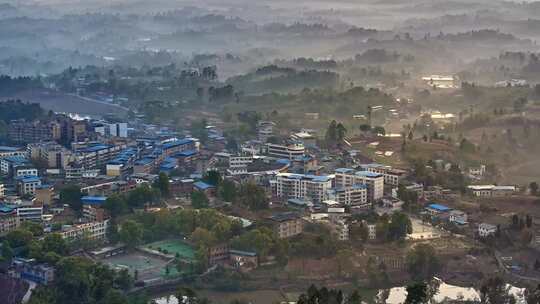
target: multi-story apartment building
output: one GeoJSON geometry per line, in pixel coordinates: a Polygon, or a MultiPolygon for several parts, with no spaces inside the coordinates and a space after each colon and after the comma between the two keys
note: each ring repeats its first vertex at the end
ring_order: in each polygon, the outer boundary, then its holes
{"type": "Polygon", "coordinates": [[[4,236],[8,233],[12,231],[17,229],[20,225],[20,221],[18,216],[16,210],[10,207],[4,206],[0,206],[0,236],[4,236]]]}
{"type": "Polygon", "coordinates": [[[24,176],[17,178],[17,188],[20,195],[34,195],[37,187],[41,186],[41,181],[39,177],[35,176],[24,176]]]}
{"type": "Polygon", "coordinates": [[[198,150],[198,144],[196,140],[194,139],[189,138],[185,138],[185,139],[168,142],[164,143],[162,146],[163,155],[166,157],[171,156],[177,153],[190,150],[198,150]]]}
{"type": "Polygon", "coordinates": [[[0,172],[5,175],[12,177],[15,175],[15,169],[21,167],[27,167],[31,165],[30,161],[25,157],[23,156],[11,156],[0,159],[0,172]]]}
{"type": "Polygon", "coordinates": [[[306,175],[287,173],[279,173],[274,181],[271,181],[275,184],[273,188],[275,191],[275,195],[285,200],[292,199],[302,199],[311,200],[316,203],[319,203],[327,199],[328,192],[332,187],[332,176],[324,176],[306,175]]]}
{"type": "Polygon", "coordinates": [[[258,129],[257,127],[258,137],[259,141],[266,143],[268,139],[269,138],[273,136],[273,128],[275,125],[275,123],[270,121],[262,121],[258,123],[258,129]]]}
{"type": "Polygon", "coordinates": [[[367,189],[368,201],[372,203],[377,201],[381,199],[384,195],[384,175],[377,173],[370,172],[366,171],[356,171],[352,169],[343,168],[335,169],[335,186],[338,188],[344,188],[351,187],[357,184],[363,184],[367,185],[367,189]]]}
{"type": "Polygon", "coordinates": [[[109,220],[105,220],[100,222],[92,222],[88,223],[69,226],[64,226],[61,233],[62,237],[63,238],[69,241],[73,241],[86,237],[92,240],[105,240],[109,224],[109,220]]]}
{"type": "Polygon", "coordinates": [[[330,214],[328,218],[329,219],[330,227],[332,231],[339,241],[348,241],[349,239],[350,230],[348,221],[347,217],[341,214],[330,214]]]}
{"type": "Polygon", "coordinates": [[[38,284],[46,285],[52,283],[55,278],[55,268],[49,265],[36,262],[36,260],[32,259],[15,258],[13,261],[13,277],[21,279],[34,282],[38,284]]]}
{"type": "Polygon", "coordinates": [[[17,208],[17,215],[19,218],[20,222],[30,221],[37,222],[41,222],[43,218],[43,207],[41,206],[22,206],[17,208]]]}
{"type": "Polygon", "coordinates": [[[127,148],[118,154],[113,160],[109,161],[106,165],[106,174],[109,176],[117,176],[124,177],[132,172],[134,163],[137,157],[137,150],[134,148],[127,148]]]}
{"type": "Polygon", "coordinates": [[[27,154],[26,150],[23,148],[16,147],[0,146],[0,159],[7,157],[16,156],[25,157],[27,154]]]}
{"type": "Polygon", "coordinates": [[[273,229],[280,239],[288,238],[303,233],[303,221],[299,215],[291,212],[286,213],[281,213],[273,215],[269,219],[273,225],[273,229]]]}
{"type": "Polygon", "coordinates": [[[468,185],[468,190],[473,196],[480,197],[494,197],[509,196],[514,194],[518,189],[514,186],[505,186],[485,185],[468,185]]]}
{"type": "Polygon", "coordinates": [[[5,195],[5,188],[4,184],[0,184],[0,199],[2,199],[5,195]]]}
{"type": "Polygon", "coordinates": [[[91,169],[104,167],[106,163],[114,159],[120,152],[126,148],[125,144],[112,145],[104,144],[97,143],[84,148],[78,150],[75,155],[75,159],[76,163],[86,169],[91,169]]]}
{"type": "Polygon", "coordinates": [[[248,165],[254,162],[254,157],[251,155],[234,155],[229,153],[225,153],[221,152],[222,153],[215,153],[214,155],[218,160],[218,162],[227,166],[227,173],[231,175],[239,175],[248,173],[248,165]]]}
{"type": "Polygon", "coordinates": [[[337,202],[343,206],[353,206],[358,207],[364,209],[368,209],[371,207],[371,203],[368,200],[368,186],[365,184],[356,184],[349,187],[342,187],[333,189],[329,193],[329,198],[337,202]]]}
{"type": "Polygon", "coordinates": [[[374,164],[369,164],[361,165],[361,169],[365,171],[384,175],[384,181],[385,185],[389,185],[397,187],[402,179],[406,174],[406,171],[392,168],[391,166],[387,166],[380,164],[372,163],[374,164]]]}
{"type": "Polygon", "coordinates": [[[28,145],[28,153],[31,159],[40,162],[44,164],[49,168],[65,169],[69,163],[72,159],[72,154],[69,150],[58,144],[54,142],[45,142],[43,143],[36,143],[28,145]]]}
{"type": "Polygon", "coordinates": [[[266,146],[267,150],[267,154],[270,156],[275,157],[292,160],[296,158],[303,157],[305,154],[305,148],[303,144],[296,143],[288,144],[274,144],[268,143],[266,146]]]}
{"type": "Polygon", "coordinates": [[[9,123],[8,128],[8,138],[14,142],[23,143],[31,143],[44,141],[59,140],[61,137],[61,128],[60,124],[55,121],[42,122],[38,121],[28,122],[24,120],[14,120],[9,123]]]}

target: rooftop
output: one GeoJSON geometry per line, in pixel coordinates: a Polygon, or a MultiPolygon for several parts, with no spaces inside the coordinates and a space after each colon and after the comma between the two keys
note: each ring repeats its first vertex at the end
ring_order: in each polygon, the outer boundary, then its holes
{"type": "Polygon", "coordinates": [[[299,219],[300,217],[297,213],[291,212],[286,212],[284,213],[280,213],[272,215],[269,219],[273,221],[280,222],[284,222],[299,219]]]}
{"type": "Polygon", "coordinates": [[[427,206],[427,208],[435,210],[442,212],[446,212],[451,210],[452,209],[448,207],[443,205],[437,204],[431,204],[427,206]]]}
{"type": "Polygon", "coordinates": [[[195,187],[200,190],[206,190],[211,188],[215,188],[215,186],[209,184],[202,181],[198,181],[193,184],[194,186],[195,187]]]}

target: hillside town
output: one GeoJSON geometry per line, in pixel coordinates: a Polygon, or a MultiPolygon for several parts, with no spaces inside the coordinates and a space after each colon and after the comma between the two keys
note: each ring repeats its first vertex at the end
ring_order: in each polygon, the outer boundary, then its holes
{"type": "MultiPolygon", "coordinates": [[[[76,118],[63,114],[54,114],[36,121],[17,120],[9,123],[8,137],[13,146],[0,146],[0,165],[2,176],[0,187],[0,234],[6,241],[2,242],[3,268],[14,283],[21,279],[40,285],[51,285],[56,277],[55,264],[62,255],[84,256],[109,266],[128,278],[124,287],[126,291],[153,288],[222,271],[247,275],[257,273],[251,284],[302,284],[291,278],[292,272],[322,282],[345,278],[370,282],[375,287],[398,282],[405,273],[422,269],[423,273],[409,274],[428,277],[437,273],[443,279],[458,282],[470,282],[483,273],[497,271],[514,280],[536,280],[540,274],[540,261],[523,254],[523,247],[534,257],[540,249],[540,230],[537,217],[528,213],[528,208],[501,207],[500,201],[529,204],[538,189],[513,185],[494,185],[489,182],[485,165],[465,167],[461,164],[435,160],[427,164],[396,167],[375,161],[359,150],[358,145],[367,147],[392,139],[373,132],[364,133],[353,138],[338,135],[340,129],[332,121],[323,139],[313,129],[290,130],[288,134],[271,121],[257,121],[254,138],[240,143],[230,143],[220,127],[206,123],[191,132],[178,133],[165,126],[144,123],[143,116],[127,122],[76,118]],[[427,244],[436,254],[437,266],[411,265],[411,251],[415,244],[427,244]],[[445,173],[460,176],[464,183],[451,189],[424,178],[426,172],[445,173]],[[261,268],[285,267],[288,278],[269,283],[268,270],[256,272],[261,268]],[[312,261],[308,272],[304,265],[307,256],[312,261]]],[[[424,140],[411,138],[411,142],[424,140]]]]}

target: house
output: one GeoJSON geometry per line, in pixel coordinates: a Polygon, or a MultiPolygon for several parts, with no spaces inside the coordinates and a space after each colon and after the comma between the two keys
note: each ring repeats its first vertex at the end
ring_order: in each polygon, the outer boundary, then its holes
{"type": "Polygon", "coordinates": [[[41,181],[39,177],[35,176],[22,176],[24,177],[17,178],[17,188],[20,195],[34,195],[38,187],[41,186],[41,181]]]}
{"type": "Polygon", "coordinates": [[[244,271],[248,271],[257,268],[259,263],[257,253],[253,252],[244,251],[231,249],[229,252],[229,260],[231,264],[234,268],[239,269],[244,271]]]}
{"type": "Polygon", "coordinates": [[[466,225],[468,222],[468,217],[466,213],[462,211],[458,210],[452,210],[451,212],[450,210],[449,222],[454,223],[458,225],[466,225]]]}
{"type": "Polygon", "coordinates": [[[425,206],[425,210],[429,215],[434,216],[439,216],[443,214],[448,214],[452,209],[446,206],[438,204],[431,204],[426,207],[425,206]]]}
{"type": "Polygon", "coordinates": [[[4,236],[10,232],[17,229],[20,225],[20,220],[15,209],[1,204],[0,209],[0,236],[4,236]]]}
{"type": "Polygon", "coordinates": [[[109,220],[105,220],[100,222],[92,222],[83,224],[73,225],[65,225],[62,229],[61,233],[62,238],[71,241],[77,240],[85,237],[92,240],[105,240],[107,232],[109,225],[109,220]]]}
{"type": "Polygon", "coordinates": [[[272,225],[274,230],[280,239],[288,238],[303,233],[303,221],[297,213],[291,212],[286,212],[282,213],[275,214],[268,218],[272,225]]]}
{"type": "Polygon", "coordinates": [[[226,261],[229,257],[229,248],[228,244],[224,243],[223,244],[219,244],[214,246],[211,246],[208,250],[208,262],[210,266],[212,266],[226,261]]]}
{"type": "Polygon", "coordinates": [[[31,281],[36,283],[45,285],[49,284],[53,282],[55,277],[55,270],[52,266],[45,264],[41,263],[37,263],[35,259],[30,259],[14,258],[12,263],[13,269],[12,273],[13,277],[17,278],[31,281]]]}
{"type": "Polygon", "coordinates": [[[371,241],[372,240],[376,239],[376,224],[367,224],[368,232],[368,237],[371,241]]]}
{"type": "Polygon", "coordinates": [[[481,166],[470,167],[469,170],[469,175],[476,177],[483,177],[486,172],[486,166],[484,165],[479,165],[481,166]]]}
{"type": "Polygon", "coordinates": [[[481,223],[478,227],[478,233],[481,238],[483,238],[494,235],[497,231],[497,226],[491,224],[485,223],[481,223]]]}
{"type": "Polygon", "coordinates": [[[216,191],[216,187],[210,184],[206,183],[202,181],[198,181],[193,183],[193,190],[202,192],[206,194],[208,196],[214,196],[216,191]]]}
{"type": "Polygon", "coordinates": [[[106,202],[107,198],[108,197],[100,196],[83,196],[81,199],[82,204],[84,205],[97,206],[101,206],[106,202]]]}

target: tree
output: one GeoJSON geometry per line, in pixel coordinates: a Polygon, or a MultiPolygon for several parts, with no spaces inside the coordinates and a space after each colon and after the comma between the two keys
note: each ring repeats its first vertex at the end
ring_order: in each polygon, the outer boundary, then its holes
{"type": "Polygon", "coordinates": [[[203,209],[208,207],[209,205],[209,201],[205,193],[201,191],[193,191],[191,195],[191,203],[193,208],[198,209],[203,209]]]}
{"type": "Polygon", "coordinates": [[[2,260],[4,261],[8,261],[9,263],[13,257],[13,250],[8,241],[4,240],[2,243],[1,251],[2,255],[2,260]]]}
{"type": "Polygon", "coordinates": [[[537,182],[531,182],[529,186],[530,192],[531,195],[536,196],[538,195],[539,186],[537,182]]]}
{"type": "Polygon", "coordinates": [[[161,195],[168,197],[170,194],[170,183],[169,178],[166,173],[161,172],[159,175],[158,179],[154,182],[154,187],[160,191],[161,195]]]}
{"type": "Polygon", "coordinates": [[[48,252],[52,252],[58,254],[59,256],[63,256],[67,255],[68,251],[68,247],[66,242],[59,233],[53,233],[45,236],[44,240],[43,240],[41,248],[43,252],[47,253],[48,252]]]}
{"type": "Polygon", "coordinates": [[[124,213],[127,208],[127,204],[123,196],[117,195],[112,195],[107,198],[107,199],[103,205],[103,208],[108,211],[110,216],[114,218],[124,213]]]}
{"type": "Polygon", "coordinates": [[[343,141],[345,138],[347,131],[347,130],[341,122],[337,124],[335,132],[336,132],[336,140],[339,142],[343,141]]]}
{"type": "Polygon", "coordinates": [[[219,195],[222,200],[226,202],[231,202],[236,198],[237,192],[236,186],[234,182],[229,180],[224,180],[221,184],[219,188],[219,195]]]}
{"type": "Polygon", "coordinates": [[[18,229],[8,233],[6,236],[6,239],[12,248],[25,247],[29,245],[33,238],[33,234],[30,231],[22,229],[18,229]]]}
{"type": "Polygon", "coordinates": [[[392,216],[390,223],[388,225],[388,235],[391,240],[401,240],[405,238],[407,234],[412,234],[412,223],[408,216],[401,212],[395,212],[392,216]]]}
{"type": "Polygon", "coordinates": [[[327,141],[332,144],[335,144],[338,138],[337,127],[337,122],[334,120],[332,120],[328,128],[325,136],[327,141]]]}
{"type": "Polygon", "coordinates": [[[222,177],[219,171],[213,170],[211,170],[206,172],[204,178],[203,176],[203,181],[207,183],[216,187],[220,187],[219,186],[222,180],[222,177]]]}
{"type": "Polygon", "coordinates": [[[209,248],[210,247],[215,244],[216,240],[216,238],[214,234],[206,229],[199,227],[195,229],[195,230],[191,235],[190,237],[191,241],[197,245],[197,247],[201,247],[201,246],[209,248]]]}
{"type": "Polygon", "coordinates": [[[482,285],[480,289],[480,295],[481,303],[492,304],[515,304],[516,300],[513,295],[510,294],[509,287],[507,287],[504,281],[499,277],[491,277],[486,280],[482,285]]]}
{"type": "Polygon", "coordinates": [[[130,272],[126,269],[121,269],[117,274],[114,282],[116,286],[122,290],[126,291],[130,289],[133,285],[133,279],[129,273],[130,272]]]}
{"type": "Polygon", "coordinates": [[[427,290],[427,286],[426,283],[422,282],[418,282],[410,285],[406,287],[407,294],[406,301],[405,299],[405,304],[421,304],[428,303],[429,301],[427,290]]]}
{"type": "Polygon", "coordinates": [[[179,301],[179,303],[192,304],[196,303],[197,296],[195,292],[191,289],[186,287],[179,287],[176,292],[175,296],[179,301]]]}
{"type": "Polygon", "coordinates": [[[406,259],[407,268],[409,273],[414,280],[425,280],[430,279],[438,272],[440,268],[440,264],[439,260],[436,255],[435,251],[433,247],[427,244],[417,244],[413,249],[408,252],[406,259]]]}
{"type": "Polygon", "coordinates": [[[142,225],[132,220],[127,220],[122,223],[119,235],[122,242],[124,242],[128,247],[133,248],[141,242],[143,234],[143,230],[142,225]]]}
{"type": "Polygon", "coordinates": [[[260,210],[267,209],[269,205],[269,201],[264,188],[261,187],[253,183],[248,183],[241,186],[238,192],[237,199],[238,203],[248,207],[252,210],[260,210]]]}
{"type": "Polygon", "coordinates": [[[81,199],[83,195],[82,194],[79,186],[75,185],[69,185],[61,189],[59,197],[60,198],[60,202],[64,204],[68,204],[74,211],[80,215],[81,213],[82,215],[82,209],[83,207],[81,199]]]}
{"type": "Polygon", "coordinates": [[[114,289],[110,289],[105,296],[103,303],[112,304],[129,304],[128,301],[127,297],[124,295],[119,291],[114,289]]]}

